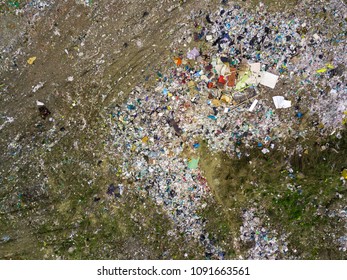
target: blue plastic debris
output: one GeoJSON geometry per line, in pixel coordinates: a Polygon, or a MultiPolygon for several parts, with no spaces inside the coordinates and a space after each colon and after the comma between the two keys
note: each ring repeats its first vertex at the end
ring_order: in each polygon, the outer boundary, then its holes
{"type": "Polygon", "coordinates": [[[213,120],[217,120],[217,117],[213,115],[209,115],[208,118],[213,120]]]}
{"type": "Polygon", "coordinates": [[[115,188],[114,184],[110,184],[108,188],[107,193],[108,195],[112,195],[114,193],[115,189],[115,188]]]}
{"type": "Polygon", "coordinates": [[[2,236],[1,240],[4,242],[8,242],[11,238],[9,237],[11,236],[6,235],[2,236]]]}
{"type": "Polygon", "coordinates": [[[162,92],[165,96],[166,95],[169,93],[168,89],[164,88],[162,92]]]}
{"type": "Polygon", "coordinates": [[[193,143],[193,147],[196,149],[200,147],[200,144],[199,143],[195,143],[194,145],[193,143]]]}

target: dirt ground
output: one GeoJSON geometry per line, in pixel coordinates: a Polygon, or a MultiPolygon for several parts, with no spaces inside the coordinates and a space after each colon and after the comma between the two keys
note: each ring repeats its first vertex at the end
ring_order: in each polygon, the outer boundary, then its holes
{"type": "MultiPolygon", "coordinates": [[[[182,26],[194,24],[189,18],[191,11],[209,12],[222,5],[231,5],[231,1],[186,1],[142,1],[108,0],[92,1],[90,5],[84,5],[77,1],[54,1],[40,11],[34,7],[16,15],[16,7],[6,7],[7,1],[0,1],[0,47],[2,51],[0,57],[0,259],[183,259],[187,253],[190,259],[204,259],[204,248],[197,242],[189,241],[183,236],[170,237],[165,233],[174,229],[174,225],[162,209],[147,197],[138,192],[126,191],[116,202],[106,195],[107,186],[118,181],[117,172],[117,158],[105,153],[105,147],[111,140],[104,120],[108,107],[124,101],[133,87],[144,82],[150,87],[156,82],[157,73],[170,61],[170,46],[172,42],[182,37],[182,26]],[[37,101],[43,102],[50,114],[38,110],[37,101]],[[30,57],[37,57],[33,64],[26,62],[30,57]]],[[[273,218],[271,222],[279,231],[284,218],[292,222],[284,229],[293,233],[291,241],[298,247],[297,258],[345,258],[345,254],[329,247],[330,241],[321,244],[323,237],[314,229],[320,227],[332,228],[337,224],[326,221],[309,221],[310,212],[302,207],[297,211],[290,201],[284,199],[276,201],[278,208],[274,209],[271,197],[265,194],[275,191],[276,185],[265,175],[255,176],[266,169],[271,170],[275,167],[279,174],[284,163],[281,154],[276,154],[272,160],[254,151],[254,164],[260,164],[253,168],[219,154],[212,162],[210,151],[204,150],[202,154],[202,167],[216,197],[201,214],[211,221],[209,225],[217,241],[227,248],[227,256],[234,259],[248,249],[234,244],[240,225],[240,209],[246,206],[246,193],[255,191],[249,187],[257,180],[266,187],[255,195],[252,203],[264,204],[264,211],[273,218]],[[295,238],[300,232],[300,227],[290,226],[300,222],[311,229],[304,233],[315,235],[315,239],[295,238]],[[270,214],[275,211],[284,211],[284,215],[270,214]],[[224,169],[222,162],[228,162],[229,169],[224,169]],[[243,190],[238,189],[240,182],[246,186],[243,190]],[[238,201],[229,199],[236,196],[238,201]]],[[[274,10],[291,10],[298,1],[262,1],[274,10]]],[[[300,172],[306,173],[310,185],[323,184],[330,176],[311,181],[310,176],[318,176],[311,168],[315,160],[313,156],[307,159],[309,168],[300,172]]],[[[340,170],[346,163],[344,159],[336,163],[332,157],[321,168],[322,172],[332,172],[328,165],[335,164],[333,171],[340,170]]],[[[339,203],[333,200],[336,191],[343,194],[344,190],[334,190],[327,195],[326,206],[332,208],[339,203]]],[[[259,1],[239,1],[240,5],[257,5],[259,1]]],[[[311,202],[315,195],[310,193],[301,204],[311,202]]],[[[340,150],[345,147],[346,142],[336,143],[340,150]]]]}

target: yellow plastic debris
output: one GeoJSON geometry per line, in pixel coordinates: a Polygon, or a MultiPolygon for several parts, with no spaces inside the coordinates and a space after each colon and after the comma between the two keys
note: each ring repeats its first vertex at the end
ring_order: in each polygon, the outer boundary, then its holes
{"type": "Polygon", "coordinates": [[[334,69],[335,68],[331,63],[327,63],[326,65],[327,66],[320,69],[319,69],[315,72],[320,73],[324,73],[330,69],[334,69]]]}
{"type": "Polygon", "coordinates": [[[32,65],[36,59],[36,57],[30,57],[27,61],[28,64],[32,65]]]}
{"type": "Polygon", "coordinates": [[[122,168],[120,167],[119,166],[117,172],[116,176],[118,177],[122,175],[122,168]]]}
{"type": "Polygon", "coordinates": [[[145,143],[147,143],[149,139],[148,136],[146,136],[142,138],[142,142],[145,143]]]}
{"type": "Polygon", "coordinates": [[[223,95],[221,98],[221,100],[228,104],[230,103],[232,99],[230,99],[232,98],[226,95],[223,95]]]}
{"type": "Polygon", "coordinates": [[[342,177],[345,179],[347,179],[347,169],[344,169],[341,173],[342,177]]]}
{"type": "Polygon", "coordinates": [[[327,68],[322,68],[316,71],[318,73],[325,73],[327,70],[327,68]]]}
{"type": "Polygon", "coordinates": [[[194,81],[189,81],[188,84],[188,86],[190,94],[197,94],[198,92],[196,88],[196,85],[194,81]]]}
{"type": "Polygon", "coordinates": [[[212,102],[213,105],[217,107],[219,107],[221,105],[219,100],[217,99],[213,99],[212,102]]]}
{"type": "Polygon", "coordinates": [[[195,87],[195,82],[193,81],[189,81],[188,84],[188,88],[190,88],[190,89],[195,87]]]}

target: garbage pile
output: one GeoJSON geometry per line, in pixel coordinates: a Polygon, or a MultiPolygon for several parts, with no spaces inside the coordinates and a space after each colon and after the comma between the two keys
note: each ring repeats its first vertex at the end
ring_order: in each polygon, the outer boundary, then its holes
{"type": "MultiPolygon", "coordinates": [[[[199,240],[205,246],[207,258],[221,258],[224,251],[210,240],[204,229],[204,224],[196,212],[203,207],[203,197],[209,195],[209,189],[199,169],[198,151],[201,141],[205,140],[211,150],[222,151],[233,157],[248,156],[247,152],[242,152],[240,146],[250,149],[257,147],[264,153],[270,153],[288,134],[296,119],[302,118],[301,101],[308,110],[308,114],[319,113],[321,125],[329,130],[341,128],[347,111],[347,105],[344,63],[346,59],[346,46],[344,32],[346,32],[345,7],[341,8],[339,1],[331,1],[325,5],[309,6],[307,10],[323,9],[338,21],[339,31],[332,36],[325,28],[317,29],[320,19],[299,18],[294,14],[275,13],[270,15],[262,5],[255,12],[249,12],[236,5],[228,11],[223,8],[213,14],[209,14],[199,23],[197,19],[190,41],[194,46],[187,50],[177,49],[172,59],[172,67],[165,71],[156,73],[158,81],[153,91],[137,85],[124,105],[111,108],[109,122],[112,128],[110,152],[123,159],[119,169],[119,177],[132,183],[132,187],[145,192],[164,208],[179,230],[185,233],[187,237],[199,240]],[[290,119],[282,120],[278,111],[283,112],[290,119]],[[306,91],[306,96],[297,95],[301,91],[306,91]],[[282,85],[290,83],[290,90],[282,85]]],[[[274,238],[268,238],[267,229],[259,229],[259,224],[251,213],[246,212],[241,240],[254,240],[256,244],[249,258],[275,258],[280,250],[287,251],[286,245],[280,246],[274,238]]]]}
{"type": "MultiPolygon", "coordinates": [[[[296,92],[286,92],[285,94],[292,99],[296,98],[298,92],[302,90],[306,91],[308,101],[307,105],[312,114],[317,113],[322,117],[321,121],[323,125],[330,127],[341,127],[346,111],[346,85],[344,81],[345,77],[346,47],[345,41],[346,19],[346,7],[342,1],[328,1],[327,3],[316,5],[303,4],[302,8],[312,15],[316,14],[322,17],[307,18],[303,16],[297,17],[290,13],[278,13],[269,15],[265,9],[260,5],[257,10],[257,14],[250,14],[237,5],[231,10],[222,9],[213,14],[205,16],[207,21],[196,23],[196,30],[192,35],[196,42],[205,41],[212,44],[217,54],[223,61],[224,65],[230,65],[231,72],[238,67],[238,83],[234,89],[233,101],[237,101],[240,90],[260,84],[274,88],[278,78],[296,86],[296,92]],[[327,22],[330,14],[333,22],[327,22]],[[263,77],[256,77],[260,72],[263,77]],[[324,27],[329,24],[329,28],[324,27]]],[[[219,82],[223,82],[224,75],[228,75],[228,81],[235,78],[235,74],[226,72],[220,63],[216,69],[220,78],[219,82]]]]}
{"type": "Polygon", "coordinates": [[[54,2],[53,0],[47,0],[43,1],[39,0],[32,0],[30,1],[0,1],[0,8],[1,8],[0,12],[7,11],[13,11],[17,14],[16,15],[20,14],[24,14],[30,12],[33,16],[31,20],[35,21],[35,17],[39,16],[40,11],[42,11],[51,6],[54,2]]]}
{"type": "Polygon", "coordinates": [[[282,236],[278,241],[275,232],[269,232],[266,228],[261,225],[261,221],[259,217],[255,214],[256,209],[248,209],[250,210],[245,210],[242,216],[243,220],[243,224],[240,229],[241,233],[241,240],[244,242],[248,242],[252,243],[252,246],[248,253],[249,254],[248,259],[276,259],[281,254],[286,254],[288,251],[287,242],[285,242],[285,236],[282,236]]]}
{"type": "Polygon", "coordinates": [[[200,217],[196,214],[198,209],[201,209],[201,199],[209,193],[206,181],[197,167],[198,158],[186,159],[180,156],[183,150],[184,142],[177,136],[181,131],[179,125],[170,116],[166,117],[163,112],[165,109],[158,105],[158,101],[145,95],[143,99],[134,93],[135,98],[129,98],[125,111],[120,108],[115,108],[111,114],[110,121],[114,123],[112,152],[118,157],[123,158],[123,162],[117,171],[123,181],[132,181],[132,187],[150,196],[158,205],[162,205],[179,230],[185,233],[188,239],[200,240],[206,246],[206,257],[222,254],[221,250],[213,245],[204,231],[203,223],[200,217]]]}
{"type": "MultiPolygon", "coordinates": [[[[345,207],[343,208],[338,210],[328,211],[325,213],[328,217],[333,218],[339,218],[344,224],[345,233],[341,236],[337,236],[337,243],[339,246],[339,250],[346,252],[347,250],[347,208],[345,207]]],[[[341,194],[336,194],[339,196],[341,196],[341,194]]]]}

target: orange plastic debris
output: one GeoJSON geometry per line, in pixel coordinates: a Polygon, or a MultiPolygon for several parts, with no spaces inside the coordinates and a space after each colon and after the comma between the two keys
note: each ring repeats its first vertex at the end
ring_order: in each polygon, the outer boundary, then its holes
{"type": "Polygon", "coordinates": [[[182,59],[178,57],[174,59],[176,65],[179,66],[182,64],[182,59]]]}
{"type": "Polygon", "coordinates": [[[227,77],[228,79],[228,83],[226,84],[230,87],[234,87],[236,84],[236,68],[232,67],[230,67],[230,70],[231,74],[227,77]]]}

